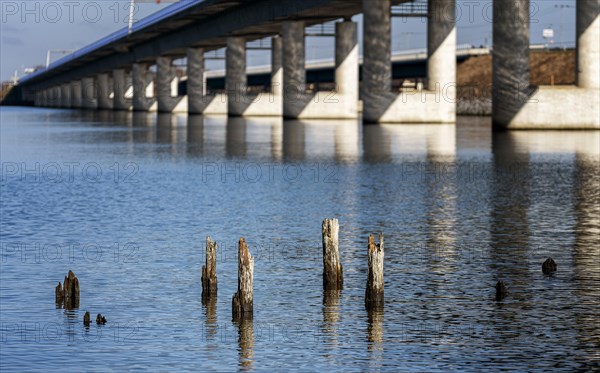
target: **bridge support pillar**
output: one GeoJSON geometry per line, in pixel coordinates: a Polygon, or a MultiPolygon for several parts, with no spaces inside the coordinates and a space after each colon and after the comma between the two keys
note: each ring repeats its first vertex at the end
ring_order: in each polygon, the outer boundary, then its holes
{"type": "Polygon", "coordinates": [[[600,18],[599,14],[600,10],[600,0],[577,0],[576,21],[577,55],[577,84],[579,88],[600,90],[600,18]]]}
{"type": "Polygon", "coordinates": [[[143,63],[137,63],[133,65],[132,73],[133,89],[133,111],[156,111],[157,107],[156,100],[153,98],[154,94],[154,87],[152,75],[148,70],[148,65],[143,63]]]}
{"type": "Polygon", "coordinates": [[[71,82],[71,107],[74,108],[78,108],[76,109],[82,108],[82,85],[81,81],[77,80],[71,82]]]}
{"type": "Polygon", "coordinates": [[[82,107],[85,109],[97,109],[98,107],[97,92],[96,79],[93,77],[82,78],[82,107]]]}
{"type": "Polygon", "coordinates": [[[229,116],[243,116],[245,108],[248,104],[246,95],[247,91],[246,58],[246,40],[242,37],[230,37],[227,39],[226,58],[226,89],[228,97],[228,112],[229,116]]]}
{"type": "Polygon", "coordinates": [[[178,97],[178,80],[175,69],[172,65],[173,58],[162,56],[157,58],[157,106],[158,112],[165,113],[187,111],[187,102],[185,102],[180,105],[183,97],[178,97]]]}
{"type": "Polygon", "coordinates": [[[600,129],[600,64],[598,60],[600,53],[600,0],[577,0],[577,55],[578,59],[577,86],[564,86],[559,88],[552,86],[531,86],[529,66],[529,37],[530,29],[529,22],[530,0],[494,0],[493,15],[494,52],[493,57],[493,124],[495,130],[518,129],[600,129]]]}
{"type": "Polygon", "coordinates": [[[361,96],[363,100],[363,117],[366,122],[395,123],[454,123],[456,119],[456,46],[456,0],[428,0],[428,84],[426,89],[403,89],[398,93],[392,91],[391,46],[391,0],[363,0],[364,20],[364,49],[363,80],[361,90],[361,96]]]}
{"type": "Polygon", "coordinates": [[[113,95],[113,83],[111,78],[108,73],[102,73],[97,76],[97,105],[98,109],[109,110],[113,110],[113,97],[110,96],[113,95]]]}
{"type": "Polygon", "coordinates": [[[131,98],[133,94],[133,90],[132,86],[131,77],[125,69],[115,69],[113,72],[113,90],[114,94],[113,101],[113,110],[124,110],[128,111],[132,109],[132,102],[131,98]]]}
{"type": "Polygon", "coordinates": [[[61,85],[61,106],[64,108],[70,108],[71,106],[71,87],[69,83],[64,83],[66,84],[61,85]]]}
{"type": "Polygon", "coordinates": [[[340,22],[336,24],[335,60],[335,69],[336,91],[306,93],[305,42],[304,22],[298,21],[287,21],[282,24],[284,85],[284,116],[288,118],[301,119],[354,119],[358,117],[358,81],[359,77],[357,24],[349,21],[340,22]]]}
{"type": "Polygon", "coordinates": [[[187,84],[188,114],[215,114],[226,115],[228,111],[228,100],[226,94],[206,95],[205,76],[205,61],[204,54],[205,52],[203,48],[189,48],[187,52],[187,73],[188,77],[187,84]]]}
{"type": "Polygon", "coordinates": [[[230,37],[228,41],[226,56],[226,85],[228,97],[228,114],[231,116],[281,116],[283,112],[282,78],[283,74],[281,61],[282,55],[282,44],[280,36],[271,38],[272,45],[271,50],[272,55],[271,80],[271,87],[270,92],[263,92],[255,93],[248,92],[248,88],[246,56],[246,39],[238,37],[230,37]]]}

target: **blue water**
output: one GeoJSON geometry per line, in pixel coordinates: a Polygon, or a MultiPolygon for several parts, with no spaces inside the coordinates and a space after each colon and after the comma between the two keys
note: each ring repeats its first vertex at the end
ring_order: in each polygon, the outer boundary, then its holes
{"type": "Polygon", "coordinates": [[[14,108],[0,109],[1,178],[0,365],[2,371],[212,370],[227,371],[461,371],[502,369],[524,371],[600,369],[600,132],[536,132],[492,133],[488,118],[463,118],[455,125],[398,125],[364,126],[352,121],[305,122],[258,119],[184,116],[14,108]],[[237,240],[245,236],[256,262],[254,273],[254,321],[240,324],[231,322],[231,299],[237,287],[237,240]],[[340,219],[340,253],[344,271],[344,290],[326,297],[322,292],[321,220],[333,217],[340,219]],[[364,308],[368,234],[385,233],[385,304],[383,312],[369,313],[364,308]],[[218,242],[218,298],[204,307],[201,301],[201,271],[207,234],[218,242]],[[67,311],[56,307],[53,289],[73,269],[81,285],[81,308],[67,311]],[[106,315],[107,325],[83,327],[84,312],[106,315]],[[558,272],[550,277],[542,275],[541,264],[550,255],[558,263],[558,272]],[[494,285],[500,279],[507,283],[509,296],[496,303],[494,285]]]}

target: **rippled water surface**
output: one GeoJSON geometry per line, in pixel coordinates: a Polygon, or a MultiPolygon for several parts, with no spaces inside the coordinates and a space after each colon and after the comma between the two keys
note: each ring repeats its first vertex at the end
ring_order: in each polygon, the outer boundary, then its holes
{"type": "Polygon", "coordinates": [[[600,132],[521,132],[492,134],[487,119],[463,118],[455,125],[399,125],[363,126],[351,121],[302,122],[261,119],[180,116],[1,108],[1,246],[0,303],[1,318],[0,363],[3,371],[210,370],[242,371],[307,370],[381,371],[516,370],[600,370],[600,132]],[[231,322],[231,299],[237,287],[237,241],[244,236],[255,259],[254,320],[238,324],[231,322]],[[344,270],[344,290],[338,293],[322,294],[321,220],[330,216],[340,219],[340,253],[344,270]],[[385,304],[383,312],[368,313],[364,306],[368,234],[385,233],[385,304]],[[201,299],[201,271],[207,234],[218,242],[218,299],[203,306],[201,299]],[[81,284],[81,308],[67,311],[55,307],[54,288],[72,268],[81,284]],[[107,325],[85,328],[82,322],[84,311],[106,315],[107,325]],[[540,265],[549,255],[557,261],[559,271],[552,277],[543,276],[540,265]],[[506,282],[510,295],[500,303],[494,300],[494,285],[500,279],[506,282]]]}

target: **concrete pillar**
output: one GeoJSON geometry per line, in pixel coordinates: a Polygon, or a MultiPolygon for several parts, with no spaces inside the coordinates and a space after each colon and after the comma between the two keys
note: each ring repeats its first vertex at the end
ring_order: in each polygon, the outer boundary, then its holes
{"type": "Polygon", "coordinates": [[[157,58],[157,96],[158,110],[159,112],[168,113],[172,112],[178,100],[173,94],[173,83],[176,77],[176,73],[172,65],[173,58],[162,56],[157,58]]]}
{"type": "Polygon", "coordinates": [[[228,114],[231,116],[239,116],[243,115],[246,104],[247,83],[246,66],[246,40],[241,37],[230,37],[227,39],[226,60],[226,89],[228,97],[228,114]]]}
{"type": "Polygon", "coordinates": [[[278,36],[276,36],[271,39],[272,43],[272,47],[271,70],[272,70],[271,77],[271,93],[275,96],[283,96],[283,70],[282,55],[283,51],[282,38],[278,36]]]}
{"type": "MultiPolygon", "coordinates": [[[[450,85],[456,85],[456,46],[457,42],[456,23],[456,0],[428,0],[428,10],[429,14],[428,21],[428,90],[437,92],[446,88],[450,85]]],[[[456,89],[451,89],[451,93],[453,97],[446,98],[453,101],[457,98],[455,94],[456,89]]]]}
{"type": "Polygon", "coordinates": [[[71,87],[69,83],[66,83],[61,85],[61,106],[64,108],[70,108],[71,106],[71,87]]]}
{"type": "Polygon", "coordinates": [[[188,113],[193,114],[200,114],[203,112],[205,105],[203,101],[204,97],[204,48],[189,48],[187,52],[187,73],[188,77],[187,82],[188,108],[188,113]]]}
{"type": "Polygon", "coordinates": [[[305,52],[305,24],[301,21],[285,21],[282,25],[282,32],[283,54],[282,59],[284,74],[283,73],[284,91],[284,116],[289,117],[297,117],[297,100],[304,94],[306,87],[305,52]]]}
{"type": "Polygon", "coordinates": [[[595,89],[600,89],[600,0],[577,0],[576,7],[576,30],[577,52],[577,84],[580,88],[595,89]]]}
{"type": "Polygon", "coordinates": [[[111,110],[113,109],[113,99],[111,96],[113,93],[113,83],[111,78],[108,73],[102,73],[97,76],[97,103],[98,109],[111,110]]]}
{"type": "Polygon", "coordinates": [[[74,108],[81,108],[82,106],[82,86],[81,81],[77,80],[78,81],[72,81],[71,84],[71,107],[74,108]]]}
{"type": "Polygon", "coordinates": [[[130,110],[132,105],[132,100],[126,97],[129,91],[132,87],[131,77],[129,73],[124,69],[115,69],[113,72],[113,90],[114,94],[113,101],[113,110],[130,110]]]}
{"type": "Polygon", "coordinates": [[[358,30],[356,22],[346,21],[336,23],[335,54],[335,80],[338,94],[345,96],[344,100],[348,100],[351,104],[353,101],[356,108],[359,98],[358,92],[359,90],[359,61],[358,38],[358,30]]]}
{"type": "Polygon", "coordinates": [[[58,108],[62,107],[61,90],[61,86],[56,86],[54,87],[53,88],[53,92],[54,102],[53,106],[58,108]]]}
{"type": "Polygon", "coordinates": [[[82,107],[86,109],[98,109],[97,91],[96,80],[94,77],[86,77],[88,78],[83,78],[81,82],[82,86],[82,107]]]}
{"type": "Polygon", "coordinates": [[[133,89],[133,111],[149,111],[154,101],[154,99],[146,97],[153,91],[153,86],[147,64],[137,63],[133,65],[132,73],[133,89]]]}
{"type": "Polygon", "coordinates": [[[364,44],[363,81],[362,86],[363,92],[368,92],[374,94],[374,96],[391,91],[392,77],[391,52],[391,5],[390,0],[363,0],[364,38],[364,44]]]}
{"type": "Polygon", "coordinates": [[[507,0],[501,1],[495,0],[493,4],[493,100],[492,118],[495,128],[505,128],[518,113],[528,100],[530,77],[529,59],[530,31],[529,16],[530,0],[507,0]]]}

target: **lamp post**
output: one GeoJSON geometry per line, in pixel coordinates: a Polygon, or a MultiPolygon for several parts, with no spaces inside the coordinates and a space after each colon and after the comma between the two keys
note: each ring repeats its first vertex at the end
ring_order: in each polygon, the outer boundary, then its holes
{"type": "Polygon", "coordinates": [[[130,9],[129,20],[128,33],[131,34],[132,32],[134,18],[135,8],[135,0],[130,0],[130,9]]]}

